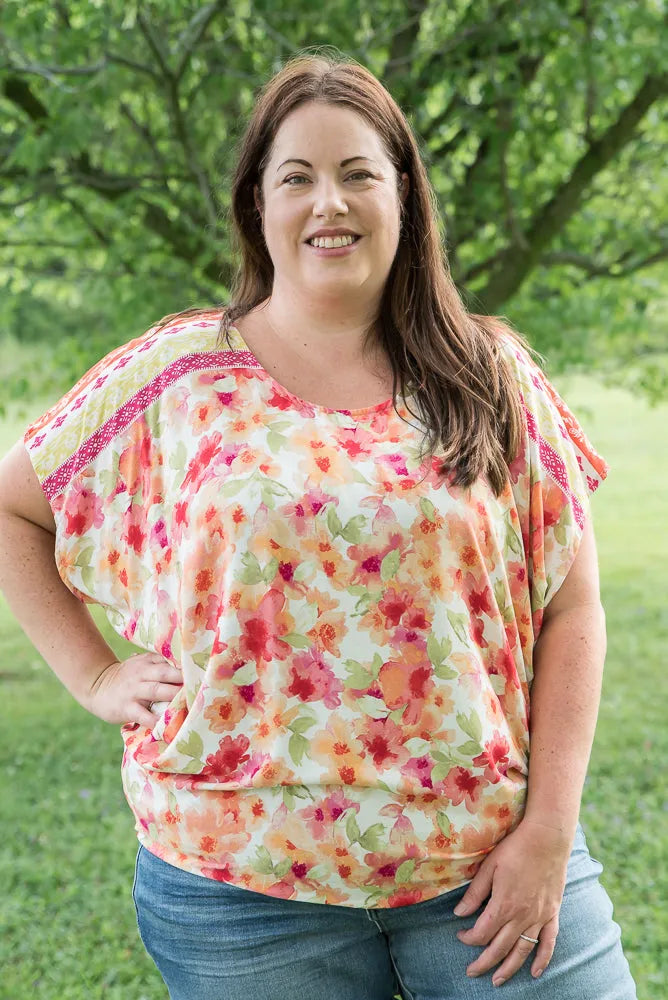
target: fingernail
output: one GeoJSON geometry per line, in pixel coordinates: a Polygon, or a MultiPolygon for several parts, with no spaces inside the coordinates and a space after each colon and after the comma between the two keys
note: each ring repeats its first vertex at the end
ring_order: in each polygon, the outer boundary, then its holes
{"type": "Polygon", "coordinates": [[[467,906],[460,902],[453,910],[455,915],[459,916],[466,912],[467,906]]]}
{"type": "Polygon", "coordinates": [[[542,974],[544,970],[542,968],[533,973],[534,977],[534,978],[538,978],[542,974]]]}
{"type": "Polygon", "coordinates": [[[493,986],[497,987],[503,985],[506,981],[505,979],[501,978],[499,979],[493,980],[493,986]]]}

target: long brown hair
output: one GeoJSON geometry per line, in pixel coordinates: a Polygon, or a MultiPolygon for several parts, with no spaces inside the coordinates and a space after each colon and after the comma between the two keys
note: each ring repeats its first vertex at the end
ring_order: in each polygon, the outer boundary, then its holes
{"type": "MultiPolygon", "coordinates": [[[[229,338],[230,327],[272,294],[273,265],[267,249],[253,193],[255,184],[261,191],[263,174],[279,126],[288,114],[307,101],[342,106],[362,116],[381,138],[397,174],[397,187],[402,173],[407,173],[411,184],[405,201],[400,201],[402,222],[397,252],[382,297],[379,315],[366,333],[363,351],[379,344],[390,359],[393,375],[393,402],[396,408],[397,392],[410,393],[418,405],[429,455],[442,448],[440,474],[448,474],[452,484],[467,487],[485,474],[498,497],[507,481],[507,467],[520,450],[523,428],[519,391],[499,349],[503,333],[529,348],[524,339],[502,318],[468,313],[451,278],[446,254],[439,235],[437,202],[410,125],[395,101],[375,76],[361,64],[341,56],[300,54],[288,61],[262,88],[241,143],[232,183],[231,220],[241,259],[228,305],[223,308],[218,345],[229,338]]],[[[163,322],[200,311],[193,309],[164,318],[163,322]]]]}

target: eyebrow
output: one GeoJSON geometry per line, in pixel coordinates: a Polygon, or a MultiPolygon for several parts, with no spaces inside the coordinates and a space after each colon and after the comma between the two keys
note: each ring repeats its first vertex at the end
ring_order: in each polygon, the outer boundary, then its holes
{"type": "MultiPolygon", "coordinates": [[[[303,159],[295,158],[291,158],[282,162],[277,169],[277,173],[285,164],[292,162],[297,163],[312,169],[312,164],[303,159]]],[[[344,167],[351,162],[355,160],[366,160],[370,162],[374,162],[370,158],[359,155],[342,160],[339,167],[344,167]]]]}

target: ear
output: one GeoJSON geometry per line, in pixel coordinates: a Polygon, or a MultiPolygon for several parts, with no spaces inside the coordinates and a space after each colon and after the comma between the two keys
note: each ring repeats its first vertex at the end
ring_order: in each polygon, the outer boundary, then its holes
{"type": "Polygon", "coordinates": [[[261,196],[261,192],[257,184],[253,188],[253,192],[254,200],[256,208],[262,217],[263,211],[262,200],[261,196]]]}
{"type": "Polygon", "coordinates": [[[404,172],[401,176],[401,182],[400,197],[402,202],[405,202],[409,192],[410,186],[410,180],[408,174],[404,172]]]}

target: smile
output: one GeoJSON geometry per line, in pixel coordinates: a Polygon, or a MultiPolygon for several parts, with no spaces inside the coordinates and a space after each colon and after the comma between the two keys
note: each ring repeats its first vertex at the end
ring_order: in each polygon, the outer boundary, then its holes
{"type": "Polygon", "coordinates": [[[325,238],[316,238],[314,242],[307,241],[305,245],[310,248],[313,252],[321,256],[344,256],[353,252],[363,237],[358,236],[354,237],[347,236],[333,238],[329,237],[325,238]]]}

